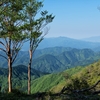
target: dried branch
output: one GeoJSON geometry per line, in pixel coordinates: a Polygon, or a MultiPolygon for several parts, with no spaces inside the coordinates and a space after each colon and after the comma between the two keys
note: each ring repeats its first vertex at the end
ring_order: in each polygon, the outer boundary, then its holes
{"type": "Polygon", "coordinates": [[[5,44],[1,41],[0,40],[0,44],[4,46],[6,48],[5,44]]]}
{"type": "Polygon", "coordinates": [[[96,87],[100,82],[100,80],[98,80],[94,85],[89,88],[84,89],[80,90],[76,90],[77,92],[81,92],[88,91],[96,87]]]}
{"type": "MultiPolygon", "coordinates": [[[[74,90],[67,87],[66,89],[65,86],[63,88],[60,93],[61,94],[65,92],[67,90],[71,91],[73,93],[78,93],[88,91],[96,87],[100,82],[100,80],[98,80],[94,85],[89,88],[84,89],[80,90],[74,90]]],[[[99,91],[92,92],[92,94],[96,94],[100,93],[100,89],[99,91]]]]}
{"type": "Polygon", "coordinates": [[[100,92],[100,90],[93,92],[92,95],[99,94],[100,92]]]}

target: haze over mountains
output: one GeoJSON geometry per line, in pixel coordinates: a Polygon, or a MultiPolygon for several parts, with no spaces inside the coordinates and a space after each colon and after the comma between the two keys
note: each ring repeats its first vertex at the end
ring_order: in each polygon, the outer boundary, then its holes
{"type": "Polygon", "coordinates": [[[96,42],[100,42],[100,36],[93,36],[95,37],[84,38],[82,39],[83,41],[96,42]]]}
{"type": "MultiPolygon", "coordinates": [[[[68,47],[81,49],[86,48],[94,49],[95,51],[95,47],[96,48],[100,49],[97,47],[100,47],[100,43],[91,41],[91,42],[85,40],[87,39],[79,40],[66,37],[56,37],[54,38],[44,38],[44,39],[39,45],[37,49],[42,49],[46,48],[59,46],[60,47],[68,47]]],[[[22,49],[22,50],[27,51],[29,46],[28,42],[26,43],[25,44],[22,49]]],[[[97,40],[96,37],[94,41],[97,40]]]]}

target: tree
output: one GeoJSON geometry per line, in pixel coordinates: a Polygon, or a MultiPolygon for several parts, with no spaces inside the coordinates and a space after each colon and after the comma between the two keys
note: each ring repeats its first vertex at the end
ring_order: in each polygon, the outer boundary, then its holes
{"type": "Polygon", "coordinates": [[[54,17],[51,13],[49,16],[47,11],[41,11],[41,9],[43,6],[43,2],[41,2],[37,0],[27,0],[29,1],[26,6],[26,14],[27,18],[26,16],[27,23],[26,21],[27,25],[26,24],[25,29],[28,29],[26,30],[28,33],[28,37],[30,42],[29,53],[30,57],[28,67],[28,94],[32,93],[31,92],[31,68],[32,60],[32,56],[34,53],[34,52],[38,46],[41,41],[42,41],[44,37],[48,32],[48,28],[46,27],[45,26],[51,22],[53,21],[54,17]],[[41,17],[39,19],[36,15],[40,12],[41,17]]]}
{"type": "Polygon", "coordinates": [[[0,50],[4,52],[6,54],[0,55],[3,57],[8,61],[8,92],[12,92],[12,64],[14,63],[15,59],[25,40],[26,36],[27,35],[23,33],[25,33],[23,29],[24,21],[25,17],[23,11],[25,10],[23,10],[25,6],[25,2],[22,0],[1,0],[0,3],[0,50]]]}

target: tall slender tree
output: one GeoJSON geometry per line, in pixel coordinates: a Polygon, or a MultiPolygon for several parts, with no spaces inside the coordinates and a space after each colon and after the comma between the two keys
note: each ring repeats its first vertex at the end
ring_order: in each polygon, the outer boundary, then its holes
{"type": "Polygon", "coordinates": [[[1,53],[1,56],[5,58],[8,62],[8,92],[12,92],[12,64],[14,63],[15,59],[16,58],[18,53],[22,46],[26,37],[26,34],[25,36],[23,28],[25,16],[23,15],[26,15],[22,12],[25,10],[23,10],[25,6],[25,2],[22,1],[24,0],[0,0],[0,51],[2,51],[6,54],[2,55],[1,53]]]}
{"type": "Polygon", "coordinates": [[[42,2],[38,0],[27,0],[29,1],[26,6],[27,25],[26,27],[28,34],[29,42],[30,40],[29,55],[30,57],[28,67],[28,94],[32,93],[31,92],[31,68],[32,60],[32,56],[34,53],[34,52],[38,46],[38,44],[42,41],[44,37],[48,32],[48,28],[46,27],[47,25],[48,24],[53,21],[54,17],[51,13],[49,16],[47,11],[41,11],[41,9],[43,6],[43,2],[42,2]],[[40,15],[37,16],[37,14],[39,14],[40,12],[40,15]],[[37,17],[40,16],[39,18],[37,17]]]}

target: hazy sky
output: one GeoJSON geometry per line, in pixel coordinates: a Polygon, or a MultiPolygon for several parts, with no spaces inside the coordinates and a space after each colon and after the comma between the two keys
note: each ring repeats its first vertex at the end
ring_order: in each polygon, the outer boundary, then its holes
{"type": "Polygon", "coordinates": [[[49,25],[50,29],[49,32],[46,37],[53,37],[64,36],[74,38],[80,39],[82,38],[96,36],[100,36],[100,12],[97,8],[99,5],[100,7],[100,0],[44,0],[44,5],[43,9],[48,10],[49,13],[54,13],[52,14],[56,16],[55,17],[54,21],[50,24],[49,25]]]}

